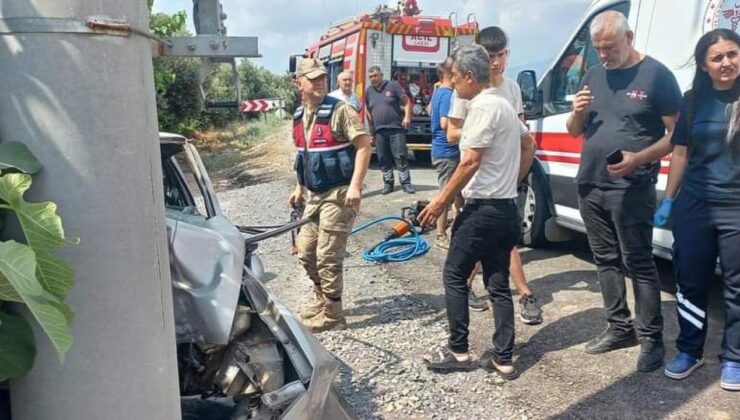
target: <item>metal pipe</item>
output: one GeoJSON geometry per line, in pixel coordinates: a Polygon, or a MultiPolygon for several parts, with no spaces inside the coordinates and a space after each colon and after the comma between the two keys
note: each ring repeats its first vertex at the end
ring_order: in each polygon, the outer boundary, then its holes
{"type": "Polygon", "coordinates": [[[2,19],[38,18],[44,25],[50,18],[75,22],[89,32],[94,26],[95,33],[45,31],[19,33],[10,28],[0,34],[0,139],[23,141],[44,165],[27,197],[30,201],[56,201],[67,234],[81,239],[80,244],[66,247],[56,254],[71,263],[77,281],[68,299],[76,315],[72,326],[74,342],[63,364],[59,361],[47,338],[36,329],[37,356],[34,367],[25,378],[10,382],[13,420],[60,419],[180,419],[173,307],[164,211],[161,162],[158,140],[150,40],[124,32],[148,27],[148,12],[145,1],[89,0],[0,0],[2,19]],[[88,28],[84,24],[89,16],[106,16],[88,28]]]}

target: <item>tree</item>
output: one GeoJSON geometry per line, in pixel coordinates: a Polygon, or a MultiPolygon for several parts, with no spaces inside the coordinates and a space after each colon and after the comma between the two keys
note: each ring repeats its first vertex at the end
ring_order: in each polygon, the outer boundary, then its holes
{"type": "MultiPolygon", "coordinates": [[[[236,109],[207,109],[203,107],[199,73],[200,60],[195,58],[162,57],[153,59],[157,109],[160,129],[188,135],[195,131],[210,128],[221,128],[241,117],[236,109]]],[[[243,99],[264,99],[268,98],[283,99],[288,110],[295,106],[293,83],[288,75],[277,75],[245,59],[240,62],[237,69],[243,99]]],[[[203,87],[209,100],[216,101],[235,101],[236,91],[230,67],[222,64],[215,66],[211,74],[207,76],[203,87]]],[[[180,11],[170,15],[160,13],[152,14],[150,20],[150,30],[160,37],[191,36],[185,25],[187,15],[185,11],[180,11]]]]}

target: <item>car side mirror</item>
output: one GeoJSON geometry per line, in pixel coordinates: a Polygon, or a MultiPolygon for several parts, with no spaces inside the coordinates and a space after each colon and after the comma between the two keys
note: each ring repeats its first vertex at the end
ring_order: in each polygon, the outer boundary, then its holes
{"type": "Polygon", "coordinates": [[[531,70],[526,70],[519,73],[517,77],[517,82],[521,90],[524,112],[527,119],[540,117],[542,114],[542,96],[540,91],[537,86],[537,80],[535,71],[531,70]]]}
{"type": "Polygon", "coordinates": [[[297,57],[294,55],[293,55],[289,57],[289,73],[293,74],[296,72],[297,64],[297,57]]]}

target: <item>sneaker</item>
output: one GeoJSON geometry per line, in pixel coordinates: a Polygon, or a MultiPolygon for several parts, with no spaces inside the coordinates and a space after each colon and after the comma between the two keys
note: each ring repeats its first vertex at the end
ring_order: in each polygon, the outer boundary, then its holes
{"type": "Polygon", "coordinates": [[[386,183],[383,188],[381,192],[382,195],[386,195],[393,192],[394,190],[394,186],[395,185],[386,183]]]}
{"type": "Polygon", "coordinates": [[[434,247],[440,249],[444,250],[448,250],[450,247],[450,240],[448,236],[446,235],[440,235],[438,234],[435,241],[434,247]]]}
{"type": "Polygon", "coordinates": [[[402,189],[408,194],[415,194],[415,189],[410,185],[412,184],[402,184],[402,189]]]}
{"type": "Polygon", "coordinates": [[[729,391],[740,391],[740,363],[731,361],[723,361],[721,364],[721,385],[722,389],[729,391]]]}
{"type": "Polygon", "coordinates": [[[638,343],[634,330],[626,334],[618,334],[613,331],[611,327],[607,327],[601,334],[587,343],[585,347],[585,352],[588,354],[597,354],[604,353],[619,349],[636,346],[638,343]]]}
{"type": "Polygon", "coordinates": [[[662,340],[663,339],[643,338],[640,340],[641,346],[640,353],[638,357],[637,370],[641,372],[652,372],[662,367],[664,360],[664,346],[662,340]]]}
{"type": "Polygon", "coordinates": [[[488,297],[484,296],[478,297],[471,288],[469,288],[468,295],[468,303],[469,309],[475,311],[480,312],[484,311],[488,309],[488,297]]]}
{"type": "Polygon", "coordinates": [[[524,295],[519,299],[520,309],[520,318],[522,322],[529,325],[534,325],[542,323],[542,313],[541,309],[537,306],[537,299],[532,295],[524,295]]]}
{"type": "Polygon", "coordinates": [[[704,358],[697,359],[686,353],[680,352],[665,366],[664,374],[671,379],[681,380],[687,377],[704,364],[704,358]]]}

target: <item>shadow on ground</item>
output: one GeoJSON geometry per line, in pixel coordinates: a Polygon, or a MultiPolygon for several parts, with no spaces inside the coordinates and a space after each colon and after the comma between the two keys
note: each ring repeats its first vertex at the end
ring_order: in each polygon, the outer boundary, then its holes
{"type": "Polygon", "coordinates": [[[347,325],[347,329],[359,329],[371,326],[381,325],[416,319],[431,315],[437,315],[440,309],[444,309],[444,296],[428,294],[412,294],[408,295],[389,296],[378,298],[357,300],[353,302],[354,306],[346,311],[346,317],[368,317],[360,321],[353,322],[347,325]]]}

